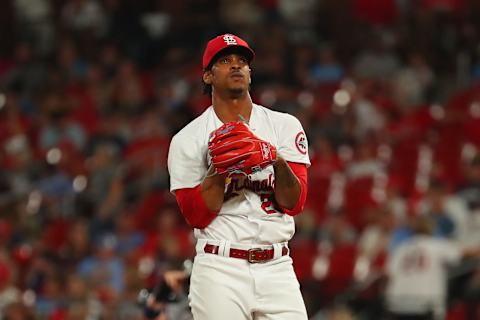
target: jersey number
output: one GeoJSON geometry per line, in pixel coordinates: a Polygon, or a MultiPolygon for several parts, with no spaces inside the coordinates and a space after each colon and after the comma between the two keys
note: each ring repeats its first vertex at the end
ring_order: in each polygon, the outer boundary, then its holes
{"type": "Polygon", "coordinates": [[[408,254],[403,258],[402,265],[402,269],[406,272],[418,272],[423,270],[427,268],[428,260],[427,256],[421,251],[423,250],[417,249],[408,254]]]}
{"type": "Polygon", "coordinates": [[[268,214],[272,214],[277,212],[277,211],[273,209],[273,202],[272,200],[273,194],[261,194],[260,197],[262,203],[261,206],[264,211],[268,214]]]}

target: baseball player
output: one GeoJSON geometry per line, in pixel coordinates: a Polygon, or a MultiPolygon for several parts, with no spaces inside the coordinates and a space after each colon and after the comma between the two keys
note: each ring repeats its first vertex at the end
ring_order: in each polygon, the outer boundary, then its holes
{"type": "Polygon", "coordinates": [[[434,320],[445,319],[447,292],[447,282],[448,278],[447,267],[460,261],[462,257],[471,256],[478,256],[479,252],[478,248],[466,248],[462,249],[449,240],[432,236],[433,230],[433,223],[428,217],[420,216],[415,219],[413,225],[414,237],[400,245],[392,254],[387,264],[388,283],[386,290],[386,307],[391,315],[391,319],[415,319],[434,320]]]}
{"type": "Polygon", "coordinates": [[[306,310],[289,254],[288,243],[294,233],[294,216],[302,211],[307,193],[307,168],[310,164],[305,133],[299,121],[291,115],[274,111],[253,103],[249,91],[251,80],[250,64],[255,54],[244,40],[233,34],[223,34],[209,41],[203,55],[203,80],[206,92],[211,93],[212,103],[202,114],[187,125],[172,138],[168,158],[171,189],[187,222],[193,227],[197,240],[196,255],[191,276],[189,297],[191,309],[195,320],[264,320],[287,319],[298,320],[307,319],[306,310]]]}

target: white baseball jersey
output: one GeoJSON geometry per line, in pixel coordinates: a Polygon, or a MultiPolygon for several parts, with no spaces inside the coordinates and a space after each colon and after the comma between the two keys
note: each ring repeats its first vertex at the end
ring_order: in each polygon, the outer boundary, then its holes
{"type": "MultiPolygon", "coordinates": [[[[225,200],[218,216],[204,229],[194,229],[196,239],[210,239],[227,240],[233,243],[256,244],[269,244],[289,241],[294,233],[294,222],[292,217],[279,211],[274,207],[273,194],[275,180],[273,167],[269,166],[262,171],[246,176],[236,176],[227,179],[225,191],[225,200]]],[[[209,167],[208,150],[208,142],[210,133],[223,125],[222,121],[218,118],[211,105],[206,111],[187,125],[172,138],[168,158],[168,167],[172,192],[178,189],[195,187],[203,181],[209,167]]],[[[277,148],[277,152],[287,161],[310,165],[306,135],[298,119],[291,115],[271,110],[262,106],[253,104],[249,125],[254,134],[260,138],[269,142],[277,148]]]]}
{"type": "Polygon", "coordinates": [[[433,311],[437,316],[441,318],[445,311],[445,307],[447,287],[447,266],[459,261],[461,257],[461,250],[450,241],[429,236],[416,236],[400,246],[394,251],[387,264],[387,269],[389,280],[386,292],[387,301],[387,305],[390,311],[402,313],[418,313],[428,311],[433,311]]]}

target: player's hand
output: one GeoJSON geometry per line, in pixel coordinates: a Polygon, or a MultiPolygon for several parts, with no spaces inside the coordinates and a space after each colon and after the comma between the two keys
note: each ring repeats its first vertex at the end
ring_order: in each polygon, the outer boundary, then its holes
{"type": "Polygon", "coordinates": [[[182,290],[184,281],[187,277],[188,276],[185,271],[181,270],[171,270],[165,272],[164,277],[165,281],[170,288],[175,292],[177,292],[177,293],[182,290]]]}
{"type": "Polygon", "coordinates": [[[261,139],[254,135],[245,123],[241,122],[231,122],[225,124],[211,134],[209,145],[210,156],[217,173],[222,174],[229,173],[237,173],[250,174],[261,170],[276,161],[277,156],[276,148],[268,142],[261,139]]]}

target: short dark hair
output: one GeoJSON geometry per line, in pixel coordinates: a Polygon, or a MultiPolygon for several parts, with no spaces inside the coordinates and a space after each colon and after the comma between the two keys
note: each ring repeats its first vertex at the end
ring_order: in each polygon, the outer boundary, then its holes
{"type": "Polygon", "coordinates": [[[434,231],[435,227],[435,223],[433,219],[431,217],[427,216],[423,216],[419,215],[421,216],[417,216],[413,219],[411,227],[412,231],[416,234],[427,235],[432,235],[434,231]]]}

